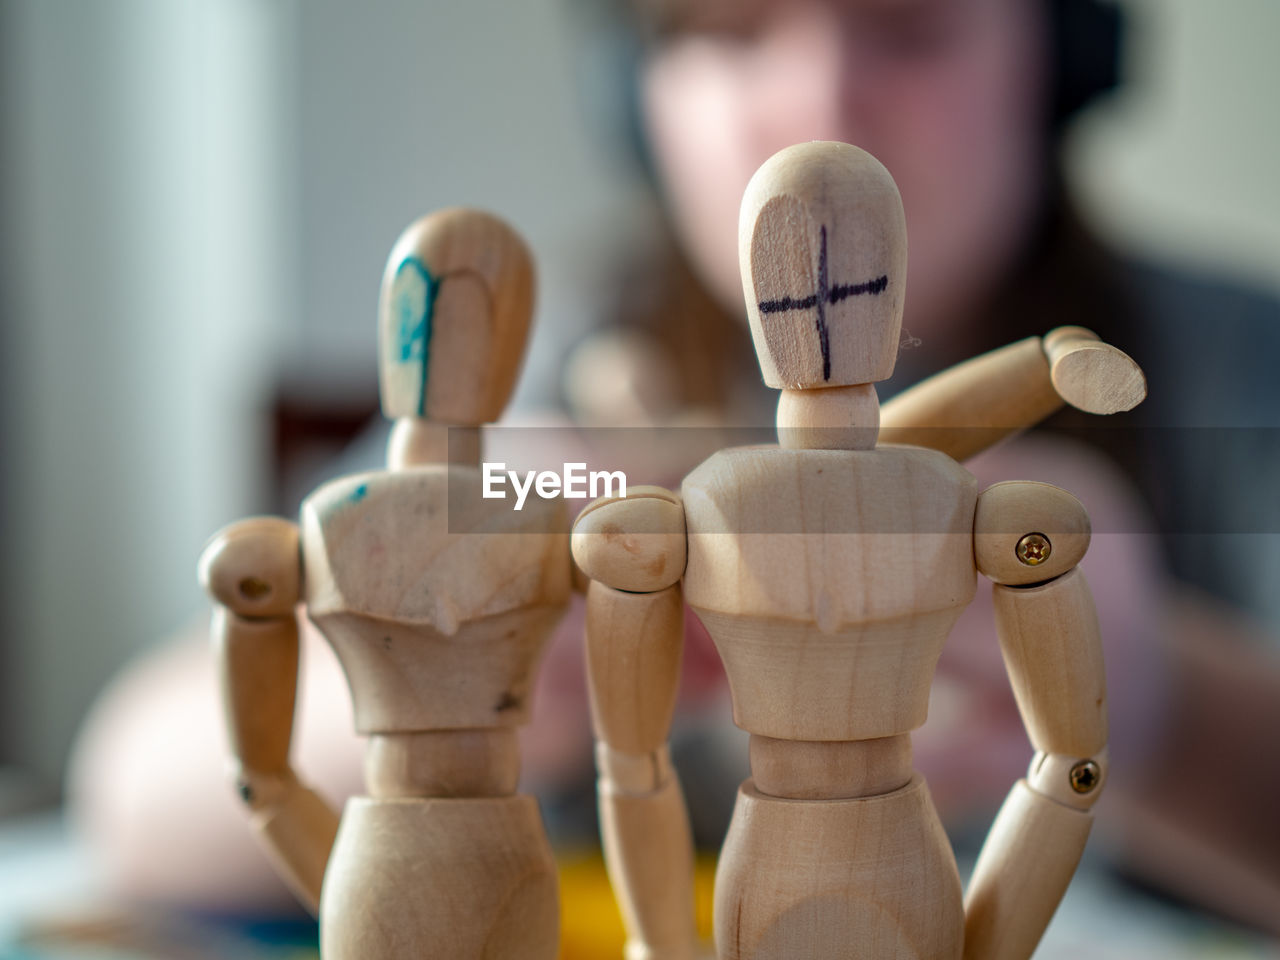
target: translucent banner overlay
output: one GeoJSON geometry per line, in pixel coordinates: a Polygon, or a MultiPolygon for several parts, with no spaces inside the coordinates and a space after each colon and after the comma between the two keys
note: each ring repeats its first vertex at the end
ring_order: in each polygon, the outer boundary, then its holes
{"type": "MultiPolygon", "coordinates": [[[[449,431],[453,465],[448,469],[449,533],[547,532],[560,512],[570,519],[599,496],[637,496],[637,488],[654,484],[698,500],[690,506],[692,533],[953,533],[964,504],[994,482],[1022,480],[1052,483],[1077,496],[1091,515],[1093,533],[1157,533],[1167,535],[1280,534],[1280,428],[1161,428],[1101,427],[1064,431],[1044,429],[1009,437],[1004,430],[929,430],[929,442],[951,449],[983,449],[956,469],[955,461],[889,442],[893,435],[885,430],[876,449],[846,450],[782,449],[775,428],[685,426],[609,428],[485,427],[479,464],[472,459],[473,443],[465,430],[449,431]],[[491,520],[510,513],[511,525],[491,520]]],[[[844,439],[866,447],[871,435],[854,433],[844,439]]]]}

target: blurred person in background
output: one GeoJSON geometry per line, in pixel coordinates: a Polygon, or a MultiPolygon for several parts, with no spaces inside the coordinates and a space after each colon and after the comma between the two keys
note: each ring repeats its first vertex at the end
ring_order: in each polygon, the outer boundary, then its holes
{"type": "MultiPolygon", "coordinates": [[[[638,149],[658,188],[672,230],[698,281],[678,282],[663,309],[621,323],[645,330],[645,350],[613,351],[614,380],[675,382],[686,403],[709,403],[727,417],[768,423],[776,395],[761,386],[742,327],[736,213],[745,183],[760,163],[790,143],[823,138],[857,143],[886,164],[902,192],[910,247],[902,354],[882,398],[968,356],[1066,324],[1085,325],[1137,358],[1148,375],[1150,398],[1131,414],[1097,422],[1070,411],[1056,418],[1058,431],[993,451],[969,464],[983,484],[1013,477],[1054,481],[1077,494],[1092,513],[1096,535],[1087,561],[1106,636],[1113,735],[1113,801],[1124,836],[1110,846],[1119,861],[1166,889],[1275,930],[1280,927],[1269,907],[1280,894],[1280,835],[1271,812],[1280,796],[1280,766],[1267,742],[1280,717],[1280,681],[1272,639],[1280,625],[1272,580],[1280,566],[1279,449],[1274,442],[1280,387],[1269,370],[1280,355],[1280,310],[1267,296],[1125,260],[1093,235],[1077,213],[1062,168],[1063,137],[1071,118],[1116,83],[1122,21],[1115,7],[1092,0],[629,0],[614,7],[640,48],[633,88],[638,149]],[[1161,538],[1136,536],[1150,511],[1161,538]]],[[[984,824],[1027,751],[994,647],[989,611],[977,604],[958,625],[940,666],[940,688],[916,752],[946,818],[984,824]]],[[[592,395],[570,391],[570,402],[591,410],[592,395]]]]}
{"type": "MultiPolygon", "coordinates": [[[[1101,823],[1112,822],[1111,858],[1166,890],[1257,925],[1278,928],[1267,907],[1280,892],[1280,840],[1272,810],[1280,796],[1280,771],[1266,738],[1280,723],[1276,658],[1240,614],[1265,617],[1270,600],[1257,555],[1231,548],[1230,538],[1181,535],[1232,530],[1233,518],[1275,508],[1274,477],[1246,441],[1211,450],[1183,427],[1267,427],[1280,399],[1266,367],[1280,352],[1275,306],[1249,293],[1128,263],[1093,237],[1075,212],[1060,169],[1062,131],[1075,112],[1115,83],[1119,25],[1114,9],[1079,0],[609,0],[610,23],[637,42],[638,54],[625,78],[637,139],[678,246],[618,269],[616,327],[591,338],[570,362],[565,393],[572,413],[595,423],[619,421],[582,361],[640,389],[625,415],[659,423],[695,408],[725,423],[770,424],[776,395],[762,387],[742,316],[736,253],[737,206],[750,173],[777,149],[807,139],[845,139],[876,155],[897,179],[906,208],[911,259],[904,329],[911,339],[881,397],[981,351],[1064,324],[1083,324],[1134,356],[1149,374],[1150,396],[1119,431],[1062,420],[1073,438],[1042,434],[991,452],[970,465],[982,484],[1013,478],[1055,481],[1081,497],[1098,532],[1086,563],[1105,629],[1113,726],[1113,781],[1101,823]],[[1166,537],[1135,536],[1148,509],[1166,537]],[[1173,588],[1168,573],[1205,596],[1173,588]]],[[[288,903],[253,842],[221,773],[217,706],[203,649],[184,645],[135,666],[105,695],[80,742],[73,793],[79,815],[122,889],[141,897],[228,910],[288,903]],[[167,855],[180,835],[187,857],[167,855]],[[183,717],[180,740],[168,720],[183,717]]],[[[962,837],[979,840],[998,802],[1031,757],[998,656],[989,604],[975,601],[949,644],[917,755],[945,817],[962,837]]],[[[564,625],[542,672],[524,763],[561,837],[583,839],[594,830],[589,737],[580,663],[581,619],[575,612],[564,625]]],[[[701,844],[718,844],[746,754],[734,739],[713,649],[691,619],[683,719],[675,750],[701,844]]],[[[360,791],[360,759],[342,681],[331,654],[314,635],[308,638],[298,725],[298,768],[335,798],[360,791]]]]}

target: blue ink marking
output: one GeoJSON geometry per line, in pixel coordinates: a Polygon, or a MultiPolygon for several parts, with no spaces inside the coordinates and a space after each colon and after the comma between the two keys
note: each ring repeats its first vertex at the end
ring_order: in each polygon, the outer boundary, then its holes
{"type": "Polygon", "coordinates": [[[355,488],[350,495],[349,499],[353,502],[359,502],[368,494],[368,487],[367,483],[362,483],[355,488]]]}
{"type": "Polygon", "coordinates": [[[823,363],[823,380],[829,380],[831,371],[829,332],[825,310],[826,305],[834,305],[849,297],[866,294],[878,295],[886,289],[888,284],[887,274],[863,283],[844,285],[840,284],[830,285],[828,271],[827,231],[825,225],[821,226],[818,288],[815,292],[799,299],[788,296],[775,300],[758,302],[761,313],[770,313],[817,308],[816,326],[823,363]]]}
{"type": "Polygon", "coordinates": [[[394,281],[396,305],[399,321],[398,331],[399,359],[402,363],[421,362],[421,381],[417,414],[423,417],[426,413],[427,383],[429,363],[429,347],[432,331],[432,316],[440,285],[420,259],[408,256],[400,265],[394,281]]]}

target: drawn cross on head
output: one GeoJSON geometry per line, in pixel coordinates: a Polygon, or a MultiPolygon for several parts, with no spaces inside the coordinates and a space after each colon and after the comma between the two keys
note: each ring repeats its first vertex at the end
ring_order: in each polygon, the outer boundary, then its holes
{"type": "Polygon", "coordinates": [[[887,288],[889,278],[885,274],[867,282],[830,285],[828,271],[827,228],[823,225],[820,233],[821,243],[820,248],[817,290],[799,299],[788,296],[778,299],[759,302],[760,313],[764,314],[817,308],[816,325],[823,362],[823,380],[829,380],[831,371],[829,335],[825,310],[828,305],[834,305],[849,297],[865,294],[878,295],[887,288]]]}

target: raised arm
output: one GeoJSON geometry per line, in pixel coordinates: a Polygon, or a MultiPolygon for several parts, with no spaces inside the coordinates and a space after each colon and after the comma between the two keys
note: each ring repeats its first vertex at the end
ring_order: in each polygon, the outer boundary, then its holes
{"type": "Polygon", "coordinates": [[[215,536],[202,554],[199,570],[201,583],[216,603],[211,633],[219,665],[225,717],[232,756],[235,787],[250,813],[255,832],[284,879],[313,914],[318,910],[321,883],[338,824],[338,817],[320,796],[299,782],[289,763],[299,658],[296,606],[299,600],[301,573],[297,526],[280,518],[253,518],[230,525],[215,536]]]}
{"type": "Polygon", "coordinates": [[[1068,405],[1089,413],[1107,415],[1132,409],[1146,397],[1144,373],[1130,357],[1083,327],[1061,327],[1042,338],[1030,337],[947,369],[896,396],[881,408],[881,441],[927,446],[962,461],[1013,433],[1032,426],[1068,405]]]}
{"type": "Polygon", "coordinates": [[[686,557],[684,512],[677,496],[659,487],[636,487],[627,499],[602,499],[586,507],[575,526],[571,545],[577,566],[591,579],[587,593],[586,644],[587,675],[596,745],[600,821],[606,864],[628,934],[626,960],[689,960],[697,955],[693,892],[693,848],[688,816],[679,782],[670,761],[667,741],[676,698],[683,641],[683,605],[680,584],[686,557]]]}
{"type": "Polygon", "coordinates": [[[1106,778],[1107,714],[1102,650],[1094,602],[1078,564],[1089,543],[1089,521],[1082,506],[1071,495],[1047,483],[999,483],[980,495],[975,518],[975,553],[978,569],[993,580],[998,635],[1018,706],[1035,752],[1027,778],[1014,785],[984,843],[965,898],[965,957],[971,960],[1025,960],[1031,956],[1074,873],[1092,824],[1091,809],[1106,778]]]}

